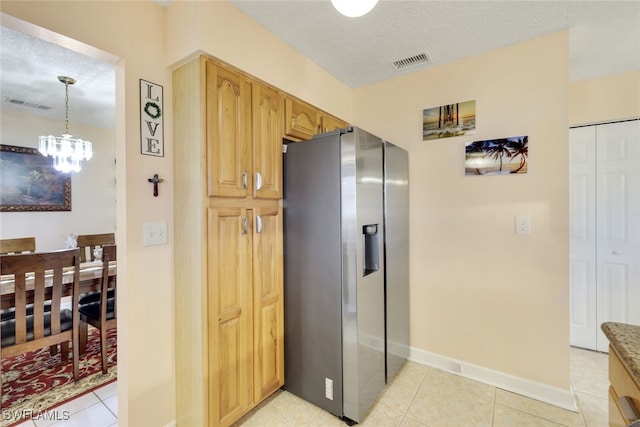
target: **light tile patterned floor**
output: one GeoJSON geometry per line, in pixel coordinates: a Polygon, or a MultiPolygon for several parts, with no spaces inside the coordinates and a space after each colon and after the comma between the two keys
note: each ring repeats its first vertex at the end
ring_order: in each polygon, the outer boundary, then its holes
{"type": "MultiPolygon", "coordinates": [[[[570,352],[571,358],[571,380],[580,412],[576,413],[512,393],[492,386],[412,362],[406,364],[391,384],[387,385],[383,393],[371,411],[359,425],[365,426],[384,427],[458,427],[462,426],[493,427],[560,427],[606,427],[608,423],[608,397],[607,354],[572,348],[570,352]]],[[[280,391],[235,424],[242,427],[333,426],[345,426],[344,422],[323,410],[285,391],[280,391]]]]}
{"type": "MultiPolygon", "coordinates": [[[[608,367],[606,354],[571,348],[571,383],[576,394],[580,413],[568,411],[484,384],[411,362],[407,363],[392,383],[388,385],[372,410],[362,422],[361,426],[386,427],[530,427],[606,427],[608,423],[608,367]]],[[[285,391],[279,391],[235,425],[245,427],[281,427],[296,426],[319,427],[345,427],[345,423],[323,410],[285,391]]],[[[38,427],[44,426],[65,427],[117,427],[117,384],[113,383],[57,408],[58,416],[69,413],[69,420],[52,423],[43,420],[27,421],[19,426],[38,427]]]]}

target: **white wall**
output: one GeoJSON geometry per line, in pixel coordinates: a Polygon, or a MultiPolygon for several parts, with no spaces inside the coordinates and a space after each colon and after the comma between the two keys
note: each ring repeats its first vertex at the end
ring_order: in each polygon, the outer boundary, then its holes
{"type": "MultiPolygon", "coordinates": [[[[92,159],[82,163],[82,170],[77,173],[71,173],[72,184],[71,211],[33,212],[0,212],[0,239],[36,236],[36,251],[58,250],[65,247],[65,240],[69,233],[82,234],[94,234],[115,232],[116,226],[115,133],[111,130],[90,127],[71,123],[75,136],[92,142],[94,154],[92,159]]],[[[2,112],[0,138],[3,144],[25,147],[37,148],[39,135],[58,134],[64,127],[64,121],[58,121],[11,110],[4,108],[2,112]]]]}

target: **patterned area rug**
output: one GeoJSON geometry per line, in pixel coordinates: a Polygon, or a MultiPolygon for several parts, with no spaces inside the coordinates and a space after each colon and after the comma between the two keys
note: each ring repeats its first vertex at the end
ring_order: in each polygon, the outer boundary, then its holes
{"type": "Polygon", "coordinates": [[[109,330],[107,336],[108,358],[108,371],[106,375],[102,374],[99,331],[90,326],[86,353],[80,356],[79,371],[79,382],[74,384],[71,351],[68,363],[63,364],[59,353],[51,357],[49,347],[2,360],[2,416],[0,420],[0,427],[8,426],[22,419],[27,418],[82,395],[117,379],[117,332],[115,328],[109,330]]]}

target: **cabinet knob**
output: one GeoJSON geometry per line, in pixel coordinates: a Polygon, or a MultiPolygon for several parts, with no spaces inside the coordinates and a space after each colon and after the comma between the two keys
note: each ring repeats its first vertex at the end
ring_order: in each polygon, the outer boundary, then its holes
{"type": "Polygon", "coordinates": [[[263,184],[262,174],[261,176],[260,172],[256,172],[256,178],[255,187],[256,191],[261,189],[263,184]]]}

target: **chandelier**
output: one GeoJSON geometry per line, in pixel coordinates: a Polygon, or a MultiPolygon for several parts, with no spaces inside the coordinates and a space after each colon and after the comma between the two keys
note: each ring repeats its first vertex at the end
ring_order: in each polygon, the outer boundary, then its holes
{"type": "Polygon", "coordinates": [[[339,12],[343,15],[349,17],[359,17],[364,15],[368,13],[377,4],[378,0],[331,0],[332,4],[336,9],[339,12]]]}
{"type": "Polygon", "coordinates": [[[54,161],[53,165],[56,170],[66,173],[71,172],[78,172],[81,170],[80,161],[92,159],[92,143],[78,138],[73,138],[69,131],[69,109],[68,86],[72,85],[76,82],[73,78],[64,76],[58,76],[58,80],[65,85],[65,116],[66,122],[65,133],[57,137],[52,135],[39,137],[39,152],[43,155],[53,157],[54,161]]]}

